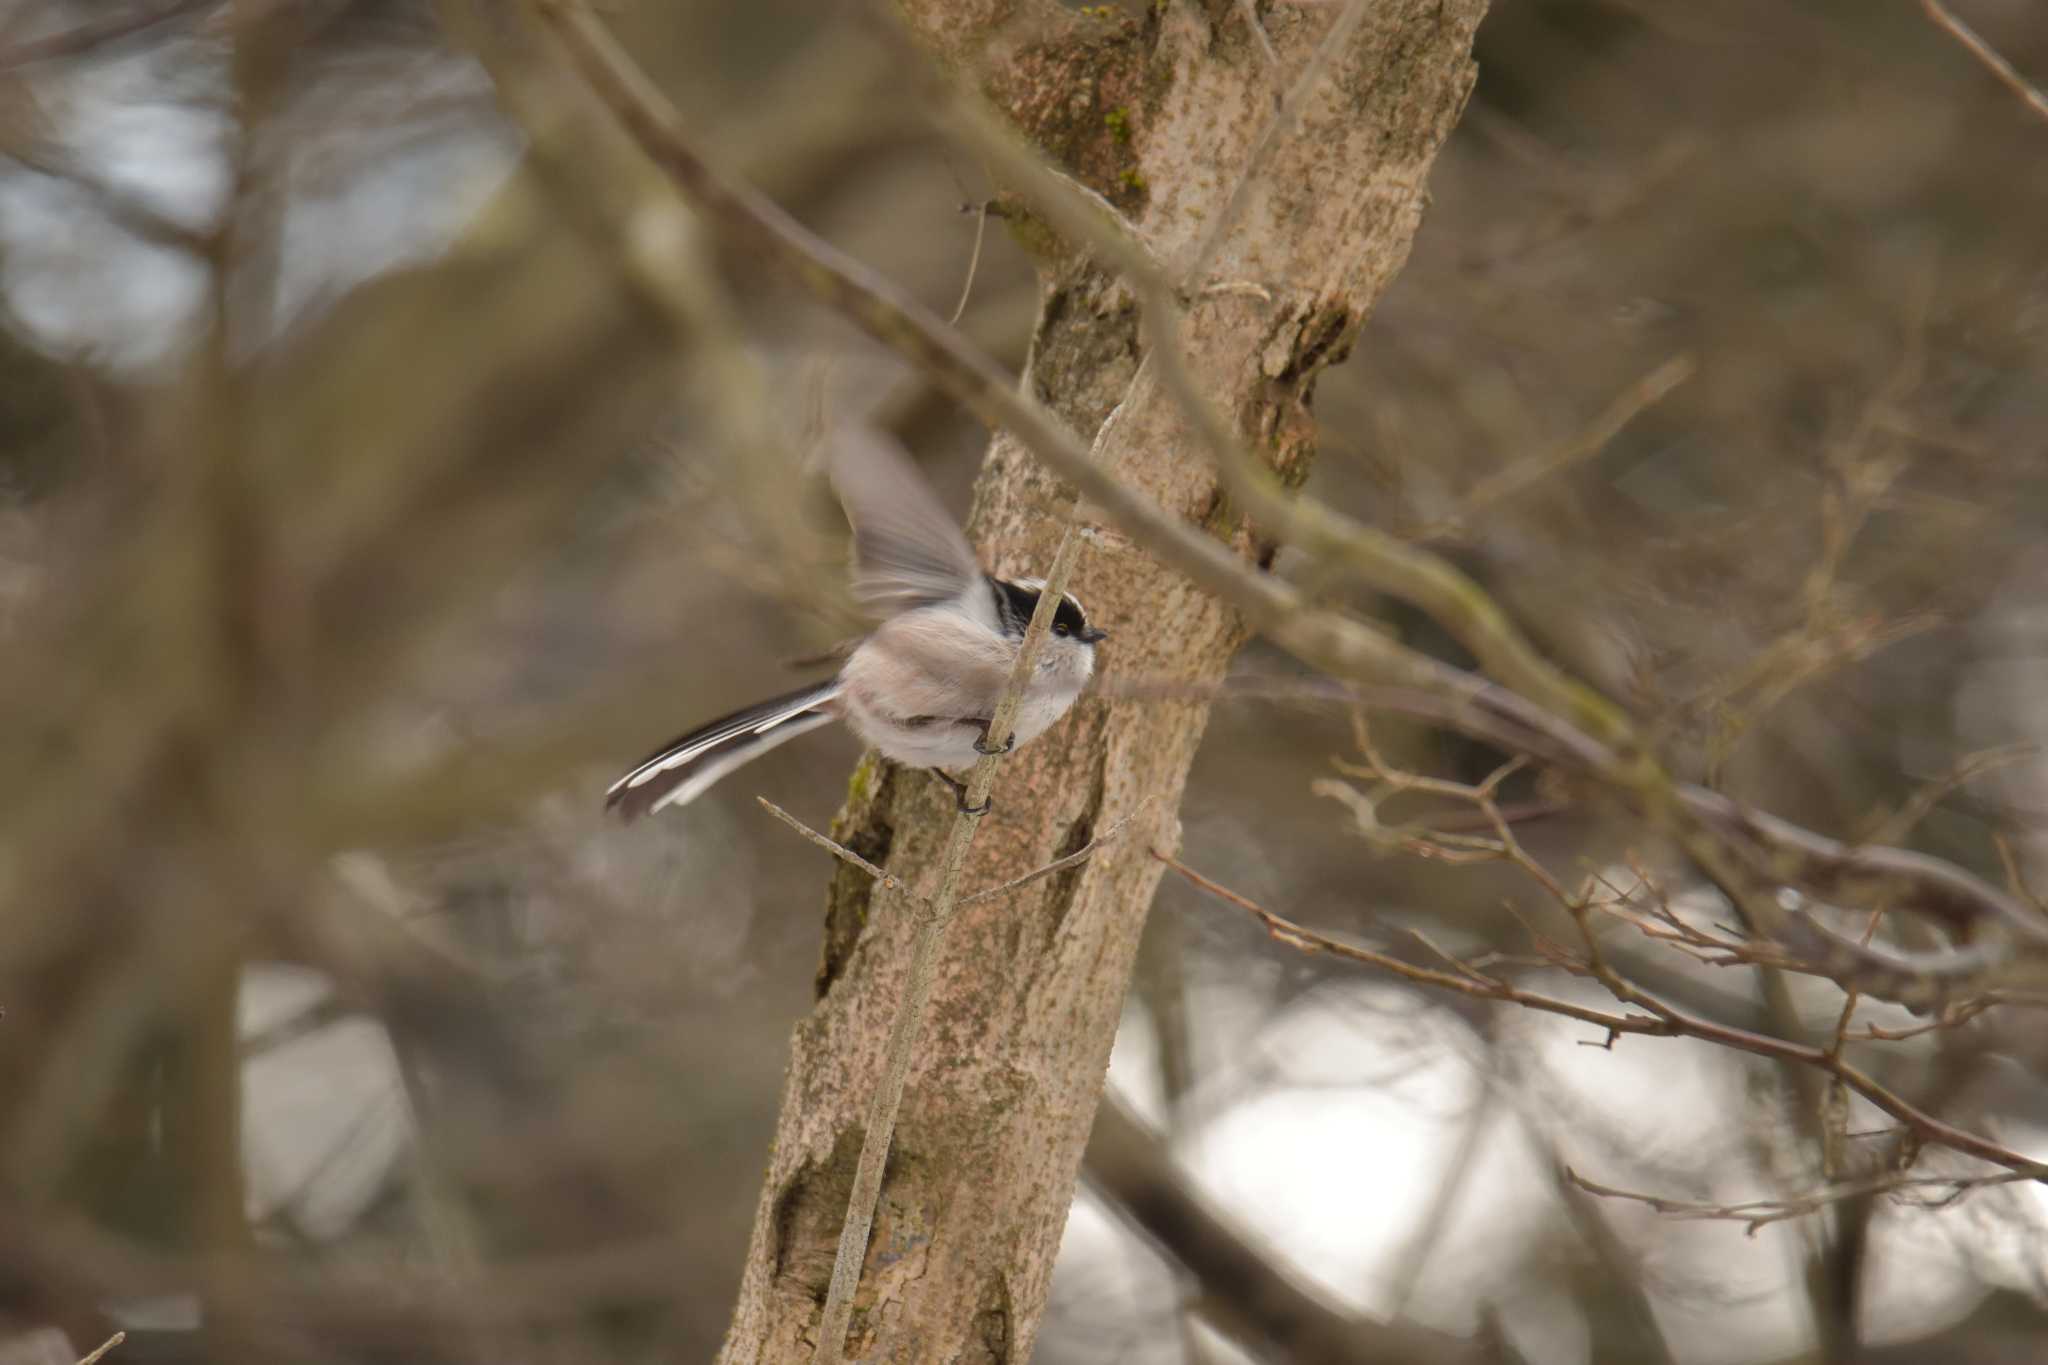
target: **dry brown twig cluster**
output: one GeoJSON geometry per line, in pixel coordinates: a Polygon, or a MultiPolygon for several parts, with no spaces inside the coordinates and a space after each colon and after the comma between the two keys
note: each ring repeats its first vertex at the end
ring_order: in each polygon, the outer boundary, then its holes
{"type": "MultiPolygon", "coordinates": [[[[1703,965],[1831,975],[1828,965],[1678,906],[1648,867],[1631,859],[1632,884],[1618,885],[1608,873],[1589,873],[1574,892],[1526,849],[1498,801],[1500,787],[1528,764],[1524,757],[1510,758],[1479,783],[1463,783],[1404,771],[1381,755],[1363,711],[1354,713],[1354,738],[1365,763],[1338,762],[1339,771],[1374,784],[1364,791],[1350,782],[1318,781],[1316,792],[1349,808],[1360,836],[1376,848],[1449,864],[1505,863],[1523,874],[1574,927],[1578,943],[1566,945],[1509,902],[1529,942],[1529,954],[1460,958],[1415,930],[1406,931],[1440,967],[1419,966],[1393,954],[1323,934],[1269,910],[1156,849],[1153,855],[1191,883],[1255,916],[1274,939],[1302,952],[1326,954],[1384,971],[1416,984],[1569,1018],[1604,1029],[1606,1048],[1625,1035],[1694,1038],[1733,1050],[1817,1070],[1900,1123],[1907,1162],[1932,1145],[2005,1168],[2002,1173],[1915,1177],[1899,1171],[1837,1184],[1794,1198],[1730,1206],[1669,1201],[1607,1189],[1572,1175],[1590,1193],[1627,1197],[1694,1217],[1727,1217],[1755,1226],[1819,1211],[1842,1199],[1894,1192],[1931,1192],[1928,1207],[1941,1207],[1975,1188],[2048,1178],[2048,1165],[1980,1134],[1960,1129],[1913,1104],[1844,1056],[1846,1045],[1888,1043],[1963,1026],[1996,1007],[2048,1007],[2048,999],[1992,993],[1948,1001],[1926,1023],[1909,1029],[1851,1028],[1859,997],[1848,990],[1827,1044],[1806,1044],[1725,1025],[1679,1007],[1638,986],[1617,968],[1598,928],[1604,921],[1623,924],[1703,965]],[[1417,795],[1451,800],[1475,810],[1490,834],[1446,831],[1439,821],[1390,823],[1381,817],[1381,806],[1396,797],[1417,795]],[[1628,1012],[1598,1009],[1520,986],[1511,977],[1532,970],[1594,981],[1628,1012]]],[[[1874,930],[1881,913],[1868,916],[1864,939],[1874,930]]]]}

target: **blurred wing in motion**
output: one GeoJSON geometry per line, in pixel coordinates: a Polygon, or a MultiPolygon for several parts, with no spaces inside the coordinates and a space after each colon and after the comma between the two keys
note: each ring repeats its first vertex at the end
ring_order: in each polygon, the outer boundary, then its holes
{"type": "Polygon", "coordinates": [[[700,727],[673,740],[613,784],[607,791],[606,806],[629,821],[667,806],[688,804],[728,773],[777,746],[834,718],[830,705],[842,688],[837,679],[757,704],[700,727]]]}
{"type": "Polygon", "coordinates": [[[834,435],[830,458],[831,479],[854,531],[855,563],[853,594],[869,610],[882,618],[956,598],[983,577],[982,570],[962,531],[905,453],[883,434],[864,427],[849,427],[834,435]]]}

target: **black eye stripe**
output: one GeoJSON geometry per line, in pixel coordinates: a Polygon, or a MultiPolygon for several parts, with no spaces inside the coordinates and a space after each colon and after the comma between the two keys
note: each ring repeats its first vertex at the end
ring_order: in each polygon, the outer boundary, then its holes
{"type": "MultiPolygon", "coordinates": [[[[998,621],[1006,633],[1022,635],[1038,605],[1040,592],[1037,588],[996,578],[990,574],[987,578],[998,621]]],[[[1088,630],[1087,618],[1078,601],[1070,594],[1062,594],[1062,599],[1055,611],[1054,631],[1062,635],[1085,635],[1088,630]]]]}

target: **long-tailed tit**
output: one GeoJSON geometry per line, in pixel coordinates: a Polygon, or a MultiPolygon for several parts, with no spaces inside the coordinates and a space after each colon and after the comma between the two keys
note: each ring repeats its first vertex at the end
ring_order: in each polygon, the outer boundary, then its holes
{"type": "MultiPolygon", "coordinates": [[[[853,647],[835,678],[748,707],[697,728],[665,745],[609,787],[606,805],[630,818],[695,799],[722,778],[768,750],[834,719],[842,720],[885,757],[908,766],[936,769],[968,766],[989,749],[988,727],[1043,589],[1042,579],[1004,580],[985,573],[955,522],[906,457],[873,432],[850,431],[836,439],[828,468],[854,532],[854,595],[882,623],[853,647]]],[[[1064,593],[1014,719],[1014,744],[1038,737],[1071,707],[1092,674],[1096,644],[1107,632],[1091,627],[1077,598],[1064,593]]],[[[962,784],[940,773],[963,801],[962,784]]]]}

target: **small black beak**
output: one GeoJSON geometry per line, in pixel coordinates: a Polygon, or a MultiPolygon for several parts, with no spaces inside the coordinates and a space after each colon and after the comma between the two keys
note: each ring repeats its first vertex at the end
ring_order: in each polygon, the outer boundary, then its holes
{"type": "Polygon", "coordinates": [[[1083,641],[1092,645],[1108,637],[1109,633],[1105,630],[1091,627],[1083,629],[1080,633],[1080,637],[1083,641]]]}

